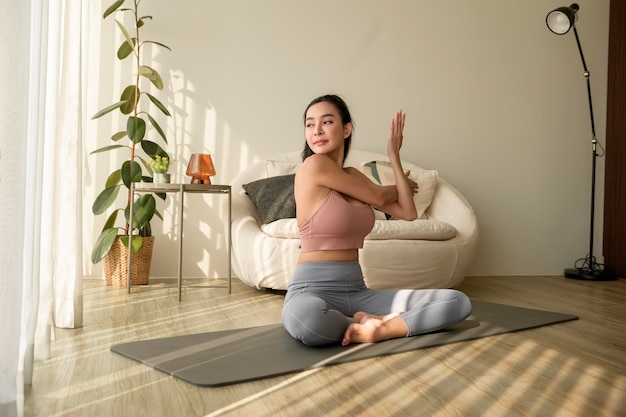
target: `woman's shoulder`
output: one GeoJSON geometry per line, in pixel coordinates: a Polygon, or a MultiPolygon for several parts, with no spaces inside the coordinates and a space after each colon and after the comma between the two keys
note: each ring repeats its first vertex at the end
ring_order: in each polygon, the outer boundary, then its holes
{"type": "Polygon", "coordinates": [[[321,170],[328,169],[328,166],[333,162],[328,158],[323,155],[315,154],[306,158],[301,165],[300,170],[307,172],[313,172],[321,170]]]}
{"type": "Polygon", "coordinates": [[[304,160],[298,169],[296,173],[296,182],[304,181],[308,178],[314,178],[318,176],[320,172],[323,172],[323,160],[317,155],[311,155],[304,160]]]}
{"type": "Polygon", "coordinates": [[[314,154],[309,156],[303,161],[302,165],[314,165],[321,164],[325,163],[328,159],[326,156],[319,154],[314,154]]]}

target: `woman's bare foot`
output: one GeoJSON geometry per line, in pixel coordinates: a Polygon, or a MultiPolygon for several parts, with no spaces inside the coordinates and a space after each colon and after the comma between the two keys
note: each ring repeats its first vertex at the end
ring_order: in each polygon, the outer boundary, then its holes
{"type": "Polygon", "coordinates": [[[353,319],[356,323],[361,323],[361,325],[365,321],[369,319],[374,319],[382,321],[386,321],[396,317],[404,312],[396,312],[383,316],[379,316],[371,314],[364,312],[358,312],[354,314],[353,319]]]}
{"type": "Polygon", "coordinates": [[[342,342],[342,347],[352,343],[367,343],[376,342],[389,339],[406,336],[408,332],[408,328],[405,322],[401,318],[395,317],[386,320],[380,318],[381,317],[362,313],[366,315],[359,317],[363,320],[360,322],[356,322],[356,313],[355,316],[355,322],[350,325],[345,332],[342,342]]]}
{"type": "Polygon", "coordinates": [[[378,341],[377,336],[377,331],[383,324],[382,320],[375,318],[364,318],[362,322],[355,322],[350,325],[344,335],[342,342],[342,346],[346,346],[351,343],[365,343],[378,341]]]}
{"type": "Polygon", "coordinates": [[[378,316],[364,312],[358,312],[353,315],[353,318],[354,322],[358,323],[362,323],[369,319],[373,319],[382,320],[383,318],[382,316],[378,316]]]}

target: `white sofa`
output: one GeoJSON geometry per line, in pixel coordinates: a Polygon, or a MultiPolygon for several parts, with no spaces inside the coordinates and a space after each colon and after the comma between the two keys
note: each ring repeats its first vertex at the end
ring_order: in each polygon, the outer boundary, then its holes
{"type": "MultiPolygon", "coordinates": [[[[411,170],[411,177],[429,173],[435,175],[431,201],[419,201],[426,214],[412,222],[397,220],[382,220],[382,213],[378,213],[375,227],[366,240],[360,254],[360,261],[367,285],[371,288],[454,288],[460,285],[474,257],[478,236],[476,217],[469,203],[456,189],[443,179],[437,177],[437,171],[426,170],[403,160],[403,168],[411,170]]],[[[233,269],[238,278],[252,287],[286,290],[299,253],[299,242],[295,218],[286,218],[263,224],[256,206],[242,186],[264,178],[294,173],[301,161],[300,152],[291,152],[272,157],[249,167],[236,176],[231,183],[233,192],[232,205],[232,243],[233,269]]],[[[349,153],[345,166],[361,167],[364,162],[387,160],[385,155],[353,149],[349,153]]],[[[428,187],[417,178],[421,186],[418,196],[423,199],[430,200],[428,187]]]]}

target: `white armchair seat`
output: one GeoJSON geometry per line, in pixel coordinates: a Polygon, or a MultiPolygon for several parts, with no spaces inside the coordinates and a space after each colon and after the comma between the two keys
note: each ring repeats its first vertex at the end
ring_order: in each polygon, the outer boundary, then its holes
{"type": "MultiPolygon", "coordinates": [[[[438,178],[430,201],[423,216],[414,221],[384,220],[378,215],[373,230],[366,238],[359,257],[366,283],[371,288],[454,288],[460,285],[474,257],[478,236],[478,229],[475,215],[469,203],[455,188],[442,178],[438,178]]],[[[286,290],[297,260],[300,242],[295,218],[284,218],[264,224],[255,204],[245,192],[242,186],[260,179],[294,172],[301,159],[299,152],[291,152],[272,157],[249,167],[236,176],[231,183],[233,191],[232,208],[232,243],[233,269],[238,278],[252,287],[286,290]]],[[[385,155],[352,149],[346,161],[346,166],[361,167],[364,162],[387,160],[385,155]]],[[[403,167],[416,174],[426,171],[418,166],[403,160],[403,167]]]]}

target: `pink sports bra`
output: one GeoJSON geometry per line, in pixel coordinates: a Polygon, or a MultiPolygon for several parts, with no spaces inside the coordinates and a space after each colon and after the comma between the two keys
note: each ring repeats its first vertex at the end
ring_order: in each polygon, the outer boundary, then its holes
{"type": "Polygon", "coordinates": [[[298,228],[301,240],[301,252],[307,252],[321,250],[334,250],[362,248],[365,236],[370,233],[374,225],[374,213],[371,207],[367,204],[355,206],[351,204],[337,191],[330,189],[325,200],[317,211],[298,228]]]}

